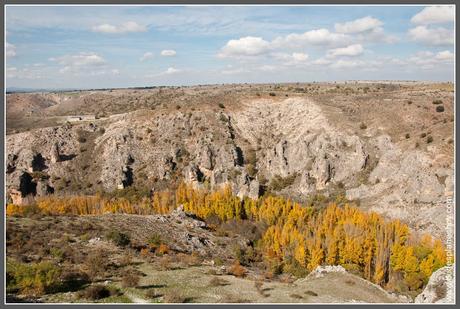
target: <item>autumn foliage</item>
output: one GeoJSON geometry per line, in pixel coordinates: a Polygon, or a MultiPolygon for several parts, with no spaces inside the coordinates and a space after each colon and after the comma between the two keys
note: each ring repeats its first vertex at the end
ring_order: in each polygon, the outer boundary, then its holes
{"type": "MultiPolygon", "coordinates": [[[[390,221],[375,213],[367,213],[352,205],[345,203],[331,203],[325,208],[303,205],[282,197],[265,196],[255,200],[247,198],[242,200],[234,195],[229,186],[213,192],[202,189],[197,189],[182,183],[175,192],[159,192],[152,198],[145,198],[135,204],[126,199],[108,199],[101,196],[49,197],[38,200],[36,206],[42,213],[52,215],[85,215],[111,213],[142,214],[167,213],[179,205],[184,205],[184,210],[204,219],[216,216],[222,223],[229,220],[250,220],[266,223],[268,227],[259,243],[258,248],[269,263],[300,267],[310,272],[320,265],[341,265],[350,270],[375,283],[400,292],[415,291],[424,286],[433,272],[447,263],[446,251],[440,240],[434,240],[428,235],[421,236],[411,233],[407,225],[397,220],[390,221]]],[[[7,215],[20,215],[20,207],[8,205],[7,215]]],[[[168,252],[166,246],[159,251],[168,252]]]]}

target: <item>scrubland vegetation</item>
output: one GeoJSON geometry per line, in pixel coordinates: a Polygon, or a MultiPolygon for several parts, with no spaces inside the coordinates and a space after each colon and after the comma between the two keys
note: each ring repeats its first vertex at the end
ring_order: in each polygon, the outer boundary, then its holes
{"type": "MultiPolygon", "coordinates": [[[[303,205],[282,197],[266,195],[256,200],[246,198],[242,200],[233,195],[229,186],[213,192],[203,189],[196,189],[182,183],[175,192],[158,192],[152,198],[142,197],[128,199],[121,197],[116,198],[99,195],[94,196],[48,197],[39,199],[35,205],[25,206],[7,205],[7,216],[50,215],[99,215],[107,213],[136,214],[166,214],[180,205],[188,212],[207,221],[210,228],[219,232],[224,226],[227,231],[232,229],[249,230],[248,226],[253,226],[250,249],[234,248],[235,260],[228,273],[244,278],[247,266],[256,261],[262,261],[267,268],[267,277],[282,273],[290,273],[298,277],[304,276],[320,265],[341,265],[352,272],[391,291],[413,294],[424,286],[433,272],[446,264],[446,253],[441,241],[432,239],[429,235],[418,235],[411,232],[407,225],[397,220],[387,220],[375,213],[367,213],[341,198],[332,201],[325,207],[318,207],[313,203],[303,205]],[[254,228],[255,224],[261,224],[261,229],[254,228]]],[[[45,293],[55,290],[56,279],[59,275],[58,269],[51,264],[22,265],[11,261],[8,265],[8,285],[33,294],[45,293]]],[[[147,257],[152,251],[161,256],[168,253],[170,249],[156,233],[148,236],[148,245],[141,253],[147,257]]],[[[112,231],[105,236],[120,248],[130,244],[129,236],[120,231],[112,231]]],[[[135,286],[138,279],[135,274],[127,273],[123,275],[123,286],[135,286]]]]}

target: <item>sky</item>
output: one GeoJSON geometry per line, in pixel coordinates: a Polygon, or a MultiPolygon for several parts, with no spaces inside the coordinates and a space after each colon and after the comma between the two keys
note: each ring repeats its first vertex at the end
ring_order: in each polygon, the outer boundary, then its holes
{"type": "Polygon", "coordinates": [[[237,83],[266,83],[359,80],[413,80],[454,81],[454,30],[455,8],[451,6],[58,6],[16,6],[6,5],[5,35],[6,87],[37,88],[108,88],[144,86],[237,83]]]}

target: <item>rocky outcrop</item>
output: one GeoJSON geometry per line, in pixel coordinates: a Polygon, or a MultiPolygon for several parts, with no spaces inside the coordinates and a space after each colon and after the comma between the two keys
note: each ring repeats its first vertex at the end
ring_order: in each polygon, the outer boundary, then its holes
{"type": "Polygon", "coordinates": [[[377,130],[371,131],[364,135],[338,127],[320,105],[310,100],[298,97],[286,99],[261,99],[242,102],[237,108],[216,111],[208,107],[187,112],[180,110],[141,110],[84,123],[39,129],[7,136],[7,189],[20,191],[20,177],[25,173],[41,177],[33,196],[53,193],[58,194],[69,192],[94,194],[97,190],[111,191],[132,186],[162,190],[182,179],[199,187],[216,189],[229,184],[236,196],[256,198],[277,178],[279,186],[271,186],[272,190],[300,200],[317,193],[327,195],[342,190],[349,199],[359,200],[362,207],[409,222],[411,226],[441,236],[445,233],[446,199],[453,195],[453,164],[445,154],[441,159],[451,165],[439,164],[439,157],[425,150],[403,147],[389,136],[377,130]]]}
{"type": "Polygon", "coordinates": [[[416,297],[414,303],[455,303],[454,295],[454,290],[455,282],[454,273],[455,269],[453,265],[449,266],[446,266],[439,269],[432,274],[427,285],[421,294],[416,297]]]}

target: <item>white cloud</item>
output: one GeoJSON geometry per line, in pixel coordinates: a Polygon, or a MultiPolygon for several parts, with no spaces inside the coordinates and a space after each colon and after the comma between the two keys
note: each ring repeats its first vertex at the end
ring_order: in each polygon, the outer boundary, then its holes
{"type": "Polygon", "coordinates": [[[139,60],[142,62],[153,58],[153,56],[154,56],[152,52],[148,52],[144,53],[142,57],[141,56],[139,60]]]}
{"type": "Polygon", "coordinates": [[[352,68],[361,67],[365,65],[365,62],[361,61],[357,61],[345,60],[341,59],[331,64],[329,67],[336,69],[352,68]]]}
{"type": "Polygon", "coordinates": [[[16,49],[15,45],[11,44],[7,42],[6,43],[6,57],[12,57],[16,56],[16,49]]]}
{"type": "Polygon", "coordinates": [[[418,25],[425,25],[438,23],[442,23],[453,22],[455,17],[455,6],[430,6],[423,9],[423,10],[411,18],[411,22],[418,25]]]}
{"type": "Polygon", "coordinates": [[[254,37],[248,36],[235,40],[231,40],[223,47],[217,57],[223,58],[227,58],[236,57],[236,58],[248,56],[256,56],[262,54],[266,52],[270,49],[270,43],[259,37],[254,37]]]}
{"type": "Polygon", "coordinates": [[[312,63],[316,65],[327,65],[332,63],[333,62],[329,59],[327,59],[323,57],[322,57],[320,58],[319,58],[313,61],[312,63]]]}
{"type": "Polygon", "coordinates": [[[305,32],[301,34],[292,33],[284,37],[279,37],[275,39],[272,43],[275,47],[284,47],[287,45],[292,46],[315,45],[335,45],[342,44],[350,40],[350,37],[344,34],[340,33],[333,33],[326,29],[322,28],[305,32]]]}
{"type": "Polygon", "coordinates": [[[335,26],[335,30],[339,33],[358,33],[368,31],[374,29],[383,25],[383,23],[379,20],[370,16],[368,16],[348,22],[342,23],[336,23],[335,26]]]}
{"type": "Polygon", "coordinates": [[[447,50],[446,51],[442,51],[437,53],[435,57],[437,60],[446,61],[453,61],[454,59],[454,54],[451,52],[447,50]]]}
{"type": "Polygon", "coordinates": [[[120,73],[118,69],[112,69],[111,72],[113,75],[119,75],[120,73]]]}
{"type": "Polygon", "coordinates": [[[166,71],[163,72],[163,74],[173,74],[181,72],[181,70],[179,69],[177,69],[173,67],[169,67],[166,71]]]}
{"type": "Polygon", "coordinates": [[[409,30],[409,36],[411,40],[429,45],[448,45],[454,43],[454,35],[453,31],[447,29],[442,27],[434,28],[428,28],[425,26],[418,26],[409,30]]]}
{"type": "Polygon", "coordinates": [[[20,79],[35,80],[40,79],[44,76],[43,75],[39,70],[26,68],[19,69],[15,67],[8,67],[6,70],[6,77],[10,79],[20,79]]]}
{"type": "Polygon", "coordinates": [[[361,44],[354,44],[346,47],[340,48],[332,49],[327,52],[327,57],[334,58],[334,57],[343,56],[357,56],[362,54],[364,50],[361,44]]]}
{"type": "Polygon", "coordinates": [[[161,52],[161,56],[174,56],[176,55],[176,51],[174,50],[162,50],[161,52]]]}
{"type": "Polygon", "coordinates": [[[50,58],[49,60],[57,63],[63,66],[59,71],[61,73],[68,73],[79,74],[81,73],[89,75],[94,75],[97,73],[106,74],[106,70],[102,70],[107,66],[106,60],[102,57],[95,53],[89,52],[83,52],[73,55],[65,55],[60,57],[54,58],[50,58]]]}
{"type": "Polygon", "coordinates": [[[295,52],[291,54],[285,53],[275,53],[273,54],[274,58],[279,60],[283,62],[284,65],[295,65],[306,64],[308,60],[309,56],[309,55],[305,53],[295,52]]]}
{"type": "Polygon", "coordinates": [[[273,72],[277,70],[278,68],[276,66],[270,65],[262,65],[259,69],[260,71],[267,72],[273,72]]]}
{"type": "Polygon", "coordinates": [[[139,32],[143,32],[147,31],[147,28],[133,21],[129,21],[116,26],[118,25],[107,24],[103,24],[92,27],[92,31],[95,32],[106,33],[115,34],[128,33],[139,32]]]}
{"type": "Polygon", "coordinates": [[[447,50],[436,53],[436,54],[430,51],[420,51],[408,58],[408,62],[413,65],[424,70],[430,70],[441,65],[447,65],[453,62],[454,58],[454,54],[448,50],[447,50]]]}
{"type": "Polygon", "coordinates": [[[81,52],[81,53],[74,55],[66,55],[56,58],[50,58],[51,61],[55,61],[62,65],[75,66],[97,66],[102,65],[106,63],[105,59],[95,53],[91,53],[81,52]]]}

